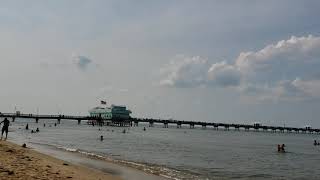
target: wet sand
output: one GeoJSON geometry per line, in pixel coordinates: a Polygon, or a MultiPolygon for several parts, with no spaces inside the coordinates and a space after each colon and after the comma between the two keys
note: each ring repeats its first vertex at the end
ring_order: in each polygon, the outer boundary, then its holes
{"type": "Polygon", "coordinates": [[[123,179],[118,176],[108,173],[94,169],[79,165],[75,165],[65,161],[37,152],[29,148],[24,148],[22,147],[7,141],[0,141],[0,179],[10,179],[14,180],[18,179],[29,180],[33,179],[52,180],[57,179],[62,180],[66,179],[89,180],[114,180],[123,179]]]}
{"type": "Polygon", "coordinates": [[[61,159],[65,161],[70,162],[73,164],[83,166],[101,171],[121,178],[121,179],[128,180],[165,180],[168,179],[159,175],[158,175],[147,173],[142,170],[126,166],[120,165],[115,163],[100,159],[86,156],[86,155],[73,152],[70,152],[51,147],[52,146],[39,145],[31,143],[33,144],[29,144],[40,152],[48,155],[54,157],[61,159]]]}

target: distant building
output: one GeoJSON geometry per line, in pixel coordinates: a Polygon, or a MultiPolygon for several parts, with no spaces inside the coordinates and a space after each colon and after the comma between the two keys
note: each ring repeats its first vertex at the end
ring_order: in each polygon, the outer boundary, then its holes
{"type": "Polygon", "coordinates": [[[110,119],[111,121],[112,117],[112,111],[110,107],[94,107],[96,108],[91,108],[93,109],[89,110],[90,116],[97,117],[101,117],[103,119],[110,119]]]}
{"type": "Polygon", "coordinates": [[[126,106],[111,105],[111,107],[96,107],[90,110],[89,109],[90,116],[99,117],[106,120],[113,120],[111,119],[118,120],[126,120],[130,119],[130,114],[132,113],[130,110],[126,109],[126,106]]]}

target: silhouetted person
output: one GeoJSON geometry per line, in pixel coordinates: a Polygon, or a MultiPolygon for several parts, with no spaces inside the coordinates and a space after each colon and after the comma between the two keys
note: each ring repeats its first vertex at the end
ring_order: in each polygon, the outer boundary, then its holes
{"type": "Polygon", "coordinates": [[[103,140],[103,136],[101,134],[100,139],[102,142],[103,140]]]}
{"type": "Polygon", "coordinates": [[[55,122],[54,126],[58,125],[56,124],[55,122]]]}
{"type": "Polygon", "coordinates": [[[284,152],[285,152],[285,147],[284,149],[285,145],[283,143],[281,146],[281,151],[284,152]]]}
{"type": "Polygon", "coordinates": [[[282,151],[281,150],[281,147],[279,143],[277,147],[278,147],[278,152],[282,151]]]}
{"type": "Polygon", "coordinates": [[[146,131],[146,128],[144,126],[143,131],[146,131]]]}
{"type": "Polygon", "coordinates": [[[44,127],[47,125],[44,123],[43,126],[44,127]]]}
{"type": "Polygon", "coordinates": [[[29,129],[28,124],[27,124],[25,129],[28,130],[29,129]]]}
{"type": "Polygon", "coordinates": [[[39,128],[38,129],[37,127],[36,132],[39,132],[39,128]]]}
{"type": "Polygon", "coordinates": [[[314,141],[314,145],[316,146],[317,145],[317,141],[315,139],[314,141]]]}
{"type": "Polygon", "coordinates": [[[5,141],[7,138],[8,132],[8,128],[10,124],[10,122],[6,117],[0,124],[4,123],[3,124],[2,130],[1,141],[3,137],[3,133],[6,132],[6,134],[5,141]]]}

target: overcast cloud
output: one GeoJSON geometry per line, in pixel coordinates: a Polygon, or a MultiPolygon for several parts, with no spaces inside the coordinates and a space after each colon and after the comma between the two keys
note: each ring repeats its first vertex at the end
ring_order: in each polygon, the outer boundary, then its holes
{"type": "Polygon", "coordinates": [[[209,0],[195,1],[191,0],[181,1],[170,0],[156,1],[141,1],[95,0],[19,1],[3,1],[0,8],[0,81],[2,85],[0,89],[0,112],[12,112],[16,106],[21,112],[32,113],[39,109],[40,113],[57,113],[87,115],[90,108],[98,105],[102,98],[109,103],[127,105],[135,117],[171,118],[184,120],[250,123],[258,120],[266,124],[280,125],[284,122],[289,125],[300,126],[307,124],[320,127],[319,116],[320,98],[320,47],[319,43],[320,33],[320,4],[318,0],[303,1],[287,0],[251,1],[241,0],[232,2],[209,0]]]}

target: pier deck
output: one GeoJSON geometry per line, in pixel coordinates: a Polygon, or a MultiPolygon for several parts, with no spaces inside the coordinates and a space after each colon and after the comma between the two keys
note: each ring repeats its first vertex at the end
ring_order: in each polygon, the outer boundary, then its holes
{"type": "Polygon", "coordinates": [[[41,119],[46,119],[57,120],[58,124],[59,124],[61,120],[77,120],[79,125],[83,120],[93,120],[97,122],[101,125],[103,125],[105,121],[110,121],[114,124],[119,124],[117,125],[121,126],[125,124],[120,121],[126,121],[131,126],[138,126],[139,123],[148,123],[151,128],[156,124],[163,124],[163,128],[168,128],[169,124],[174,125],[178,128],[181,128],[184,124],[184,126],[188,126],[192,129],[196,126],[202,127],[204,129],[208,127],[212,127],[217,130],[220,129],[228,130],[232,129],[237,130],[243,130],[247,131],[251,130],[255,131],[278,132],[284,133],[285,132],[289,133],[293,132],[298,133],[307,133],[320,134],[320,129],[308,128],[285,127],[281,126],[271,126],[243,124],[219,123],[210,122],[194,121],[169,120],[156,119],[142,118],[131,118],[127,120],[111,119],[104,119],[100,117],[86,116],[81,116],[59,115],[44,115],[28,114],[6,113],[0,113],[0,117],[12,118],[13,123],[16,118],[34,119],[37,124],[41,119]]]}

